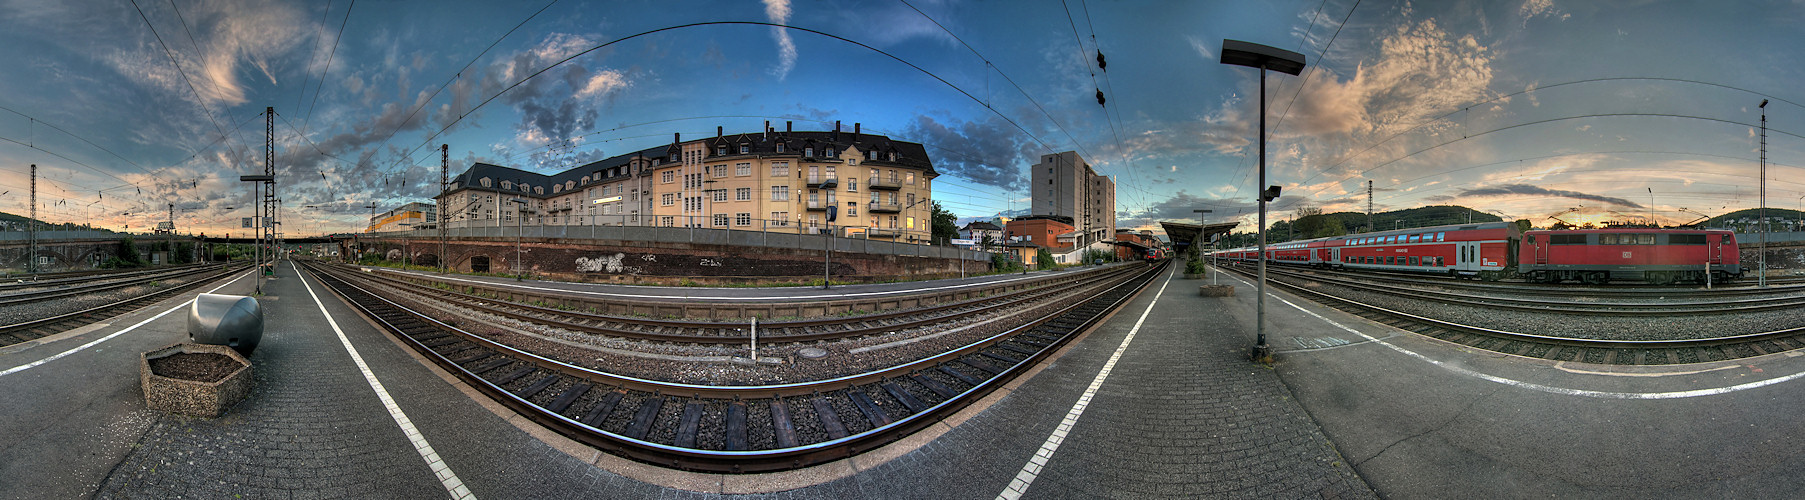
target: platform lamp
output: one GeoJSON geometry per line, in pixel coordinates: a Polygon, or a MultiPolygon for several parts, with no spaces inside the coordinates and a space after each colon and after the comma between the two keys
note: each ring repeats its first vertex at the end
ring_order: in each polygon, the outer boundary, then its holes
{"type": "MultiPolygon", "coordinates": [[[[521,257],[521,235],[523,231],[524,217],[528,201],[521,198],[517,197],[507,200],[520,205],[517,211],[516,260],[512,263],[511,267],[520,265],[521,257]]],[[[522,273],[516,272],[515,275],[517,281],[521,281],[522,277],[522,273]]]]}
{"type": "MultiPolygon", "coordinates": [[[[1258,186],[1266,186],[1266,108],[1265,83],[1267,70],[1278,71],[1295,76],[1300,74],[1306,63],[1305,55],[1299,53],[1270,46],[1241,41],[1224,39],[1219,58],[1221,63],[1258,68],[1260,72],[1260,108],[1258,186]]],[[[1259,193],[1258,240],[1258,279],[1256,305],[1256,343],[1251,354],[1255,360],[1267,359],[1271,354],[1271,348],[1267,343],[1264,328],[1264,314],[1266,271],[1266,210],[1268,202],[1279,197],[1280,186],[1269,186],[1259,193]]]]}
{"type": "MultiPolygon", "coordinates": [[[[262,234],[264,223],[263,217],[268,214],[261,214],[261,207],[253,218],[258,229],[258,243],[253,245],[256,253],[253,267],[258,277],[255,293],[262,295],[262,287],[264,283],[263,261],[264,259],[262,241],[262,234]]],[[[241,182],[249,182],[260,183],[254,185],[255,192],[254,196],[260,199],[262,183],[273,182],[274,175],[240,175],[241,182]]]]}
{"type": "MultiPolygon", "coordinates": [[[[1213,210],[1207,209],[1195,209],[1192,211],[1199,214],[1199,230],[1198,234],[1191,243],[1193,247],[1197,249],[1201,258],[1201,245],[1204,241],[1205,214],[1213,213],[1213,210]]],[[[1216,284],[1216,277],[1217,269],[1214,268],[1214,253],[1212,250],[1210,272],[1212,285],[1216,284]]]]}

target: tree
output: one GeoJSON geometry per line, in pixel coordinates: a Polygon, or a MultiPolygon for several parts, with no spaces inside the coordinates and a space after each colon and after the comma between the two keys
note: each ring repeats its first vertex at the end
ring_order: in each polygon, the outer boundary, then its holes
{"type": "Polygon", "coordinates": [[[1044,248],[1040,248],[1037,252],[1036,260],[1037,267],[1043,270],[1056,268],[1057,266],[1055,259],[1048,249],[1044,248]]]}
{"type": "Polygon", "coordinates": [[[988,250],[998,244],[994,235],[988,232],[984,232],[978,242],[980,247],[985,251],[990,251],[988,250]]]}
{"type": "Polygon", "coordinates": [[[931,203],[931,240],[936,243],[943,244],[950,244],[950,240],[957,237],[957,216],[943,209],[939,202],[935,201],[931,203]]]}

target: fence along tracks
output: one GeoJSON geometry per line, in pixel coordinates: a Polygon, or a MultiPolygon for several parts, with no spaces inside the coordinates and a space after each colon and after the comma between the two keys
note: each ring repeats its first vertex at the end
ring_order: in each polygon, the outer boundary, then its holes
{"type": "Polygon", "coordinates": [[[579,441],[634,459],[680,469],[743,473],[791,469],[845,458],[877,447],[937,422],[1023,372],[1143,289],[1164,266],[1134,266],[1140,270],[1107,291],[1023,325],[945,353],[877,371],[813,382],[758,386],[713,386],[663,382],[622,376],[562,363],[488,340],[399,305],[337,276],[344,271],[309,265],[310,273],[393,335],[462,380],[529,419],[579,441]]]}
{"type": "MultiPolygon", "coordinates": [[[[1664,340],[1612,340],[1559,337],[1513,332],[1455,323],[1411,314],[1361,302],[1280,280],[1268,280],[1273,284],[1325,304],[1392,327],[1479,349],[1532,358],[1600,364],[1639,365],[1683,364],[1738,359],[1805,348],[1805,328],[1791,328],[1750,334],[1709,338],[1664,340]]],[[[1219,268],[1250,276],[1249,270],[1235,268],[1219,268]]]]}
{"type": "Polygon", "coordinates": [[[173,272],[141,276],[125,282],[70,290],[60,290],[44,293],[52,296],[47,297],[40,294],[6,296],[0,305],[14,305],[15,301],[28,302],[45,300],[79,294],[93,293],[146,284],[154,280],[202,275],[202,277],[180,285],[169,286],[151,293],[128,298],[96,307],[8,325],[0,326],[0,346],[10,345],[42,338],[129,312],[172,296],[190,291],[216,279],[243,269],[249,265],[223,265],[201,267],[173,272]]]}
{"type": "MultiPolygon", "coordinates": [[[[613,316],[568,309],[507,301],[429,286],[412,279],[398,280],[386,273],[372,276],[385,279],[384,284],[401,288],[434,301],[445,302],[488,314],[570,330],[637,340],[703,344],[745,344],[750,336],[747,323],[613,316]]],[[[859,311],[857,316],[787,320],[761,319],[758,325],[760,343],[802,342],[839,339],[881,334],[945,322],[981,310],[993,310],[1031,303],[1058,294],[1112,280],[1142,269],[1138,266],[1117,266],[1090,273],[1059,277],[1070,280],[1057,285],[1007,289],[995,295],[979,296],[965,300],[939,303],[915,309],[895,309],[875,312],[859,311]]]]}

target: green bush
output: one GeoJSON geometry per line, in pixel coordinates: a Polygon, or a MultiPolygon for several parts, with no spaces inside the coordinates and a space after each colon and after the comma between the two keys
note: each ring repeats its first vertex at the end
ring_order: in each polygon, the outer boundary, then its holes
{"type": "Polygon", "coordinates": [[[1042,270],[1057,269],[1059,266],[1048,249],[1042,248],[1037,251],[1037,267],[1042,270]]]}
{"type": "Polygon", "coordinates": [[[1191,260],[1186,263],[1185,274],[1205,274],[1207,271],[1206,263],[1200,259],[1195,260],[1191,260]]]}

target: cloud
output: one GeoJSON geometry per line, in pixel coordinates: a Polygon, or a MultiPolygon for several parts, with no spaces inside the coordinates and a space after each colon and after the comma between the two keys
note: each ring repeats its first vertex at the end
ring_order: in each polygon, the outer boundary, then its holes
{"type": "Polygon", "coordinates": [[[918,116],[901,134],[910,140],[930,146],[936,170],[976,183],[1014,191],[1023,188],[1026,180],[1022,174],[1022,166],[1038,159],[1038,144],[993,115],[982,122],[964,122],[949,118],[945,124],[929,116],[918,116]]]}
{"type": "Polygon", "coordinates": [[[1184,37],[1195,52],[1196,51],[1204,60],[1213,61],[1217,59],[1205,41],[1197,37],[1188,35],[1184,37]]]}
{"type": "MultiPolygon", "coordinates": [[[[798,57],[796,48],[786,28],[772,27],[773,36],[778,44],[780,58],[778,66],[771,71],[782,81],[793,68],[798,57]]],[[[765,11],[770,23],[787,24],[791,13],[790,5],[788,0],[764,0],[765,11]]]]}
{"type": "Polygon", "coordinates": [[[1302,136],[1345,134],[1367,136],[1385,135],[1417,125],[1426,119],[1490,97],[1489,86],[1492,80],[1492,54],[1471,35],[1455,37],[1431,19],[1413,23],[1402,23],[1381,39],[1379,53],[1373,62],[1360,65],[1346,80],[1328,67],[1318,67],[1310,88],[1306,89],[1288,118],[1286,132],[1302,136]]]}
{"type": "Polygon", "coordinates": [[[1646,207],[1626,199],[1590,194],[1567,190],[1553,190],[1526,184],[1506,184],[1492,187],[1465,190],[1456,195],[1442,195],[1428,197],[1424,199],[1433,202],[1448,201],[1463,197],[1548,196],[1609,203],[1629,208],[1641,209],[1646,207]]]}

